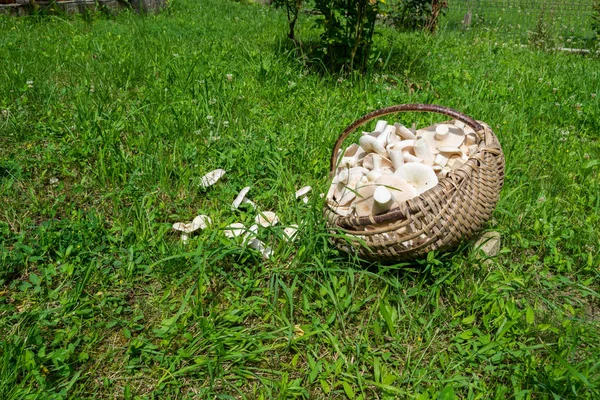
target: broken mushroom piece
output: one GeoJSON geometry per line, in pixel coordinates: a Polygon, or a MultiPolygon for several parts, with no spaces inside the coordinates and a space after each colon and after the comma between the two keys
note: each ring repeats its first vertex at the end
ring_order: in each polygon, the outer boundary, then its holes
{"type": "Polygon", "coordinates": [[[248,186],[242,189],[232,204],[231,209],[234,210],[238,208],[242,204],[249,204],[253,207],[255,208],[255,203],[245,197],[248,192],[251,188],[248,186]]]}
{"type": "Polygon", "coordinates": [[[201,178],[201,181],[200,186],[204,187],[208,187],[211,186],[217,182],[226,172],[225,170],[221,169],[217,169],[208,173],[201,178]]]}
{"type": "Polygon", "coordinates": [[[417,195],[419,195],[432,188],[438,184],[438,179],[435,172],[431,166],[417,163],[405,163],[403,167],[396,171],[395,175],[409,183],[416,189],[417,195]]]}
{"type": "Polygon", "coordinates": [[[308,203],[309,200],[306,194],[312,190],[311,186],[305,186],[300,189],[295,193],[296,199],[301,198],[302,200],[305,204],[308,203]]]}
{"type": "Polygon", "coordinates": [[[243,234],[246,230],[245,226],[241,223],[233,223],[224,229],[224,233],[226,237],[233,238],[237,237],[243,234]]]}
{"type": "Polygon", "coordinates": [[[189,223],[181,223],[181,222],[173,224],[173,229],[182,232],[181,239],[183,243],[187,243],[190,234],[195,231],[199,229],[204,229],[212,222],[210,218],[206,215],[200,215],[195,217],[193,221],[189,223]]]}
{"type": "Polygon", "coordinates": [[[297,234],[298,229],[298,225],[292,225],[288,227],[286,227],[283,231],[283,237],[285,241],[287,241],[294,240],[297,234]]]}
{"type": "Polygon", "coordinates": [[[277,216],[274,212],[267,211],[263,211],[265,212],[260,212],[255,218],[255,222],[260,225],[264,227],[267,227],[276,225],[279,221],[279,220],[277,216]]]}

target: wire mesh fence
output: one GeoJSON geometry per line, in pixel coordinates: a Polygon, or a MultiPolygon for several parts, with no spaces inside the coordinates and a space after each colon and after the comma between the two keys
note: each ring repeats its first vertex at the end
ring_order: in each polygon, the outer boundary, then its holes
{"type": "Polygon", "coordinates": [[[517,38],[530,38],[535,35],[545,35],[551,38],[557,45],[566,47],[581,46],[593,41],[592,16],[597,13],[594,9],[595,0],[499,0],[448,0],[446,13],[442,20],[447,29],[493,29],[517,38]]]}

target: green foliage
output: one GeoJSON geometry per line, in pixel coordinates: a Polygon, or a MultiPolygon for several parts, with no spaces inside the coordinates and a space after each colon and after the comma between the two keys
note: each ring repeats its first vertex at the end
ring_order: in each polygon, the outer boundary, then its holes
{"type": "Polygon", "coordinates": [[[364,71],[367,66],[372,45],[376,19],[380,4],[380,0],[359,0],[355,1],[337,0],[315,0],[315,6],[322,13],[322,17],[316,19],[316,23],[324,29],[321,38],[324,60],[331,70],[338,70],[342,68],[356,69],[364,71]]]}
{"type": "MultiPolygon", "coordinates": [[[[0,399],[228,398],[481,399],[600,399],[600,294],[600,143],[600,72],[596,58],[531,51],[493,31],[441,31],[438,36],[379,27],[375,46],[390,57],[384,70],[350,78],[311,75],[272,40],[287,27],[284,11],[217,0],[180,0],[156,16],[122,14],[110,19],[78,17],[35,19],[0,17],[3,44],[0,48],[0,296],[0,399]],[[365,264],[333,248],[322,219],[322,192],[326,192],[329,155],[339,133],[361,114],[395,103],[437,103],[456,108],[490,124],[502,144],[507,162],[505,187],[489,227],[502,235],[502,251],[484,263],[467,242],[457,251],[430,253],[426,259],[406,265],[365,264]],[[229,209],[240,188],[251,185],[248,196],[260,209],[277,212],[281,224],[260,232],[260,238],[274,248],[270,260],[222,234],[224,228],[237,221],[249,227],[257,214],[253,208],[229,209]],[[183,243],[171,225],[200,214],[209,214],[214,224],[183,243]],[[201,175],[218,167],[228,171],[217,184],[204,190],[197,185],[201,175]],[[296,200],[293,193],[305,184],[314,187],[308,204],[296,200]],[[285,242],[282,227],[299,224],[298,238],[285,242]]],[[[423,126],[441,118],[413,112],[388,119],[423,126]]],[[[300,17],[301,32],[309,31],[315,20],[300,17]]]]}
{"type": "Polygon", "coordinates": [[[434,0],[401,0],[392,6],[390,14],[394,21],[394,23],[399,29],[410,30],[428,30],[431,32],[435,31],[438,25],[438,19],[446,13],[447,7],[447,2],[443,0],[442,1],[434,0]]]}
{"type": "Polygon", "coordinates": [[[600,41],[600,0],[595,0],[594,4],[593,5],[594,14],[592,16],[592,29],[595,33],[599,41],[600,41]]]}

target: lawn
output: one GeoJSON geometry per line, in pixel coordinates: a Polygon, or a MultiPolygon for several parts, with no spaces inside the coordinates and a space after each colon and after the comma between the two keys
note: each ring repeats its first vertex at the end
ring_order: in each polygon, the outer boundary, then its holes
{"type": "MultiPolygon", "coordinates": [[[[302,64],[285,40],[286,24],[284,13],[270,8],[224,0],[178,0],[160,15],[145,17],[124,13],[116,17],[0,17],[0,399],[154,398],[159,399],[260,398],[600,399],[600,62],[596,57],[538,51],[488,30],[462,32],[443,29],[433,36],[378,27],[375,62],[364,76],[323,74],[316,59],[302,64]],[[505,185],[489,228],[502,234],[501,254],[484,262],[467,242],[454,252],[430,253],[426,260],[397,265],[366,264],[339,251],[330,243],[322,215],[330,152],[337,137],[348,123],[375,109],[399,103],[434,103],[452,107],[490,124],[500,140],[507,160],[505,185]],[[277,212],[281,224],[259,233],[275,250],[270,260],[226,237],[222,229],[235,221],[250,226],[256,213],[250,206],[231,211],[230,204],[244,186],[259,209],[277,212]],[[214,223],[183,244],[172,223],[192,220],[198,214],[208,214],[214,223]],[[218,167],[227,172],[213,187],[200,188],[201,176],[218,167]],[[308,204],[294,198],[295,191],[306,184],[313,187],[308,204]],[[283,241],[283,227],[300,225],[296,241],[283,241]]],[[[444,118],[427,114],[403,114],[391,120],[424,125],[444,118]]],[[[313,38],[311,16],[301,17],[300,37],[313,38]]]]}

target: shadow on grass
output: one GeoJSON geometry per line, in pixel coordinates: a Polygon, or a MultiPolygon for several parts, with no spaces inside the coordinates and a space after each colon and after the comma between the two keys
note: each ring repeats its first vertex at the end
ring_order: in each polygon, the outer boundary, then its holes
{"type": "MultiPolygon", "coordinates": [[[[400,82],[421,81],[427,78],[428,72],[427,57],[425,53],[426,44],[414,40],[414,33],[403,35],[399,41],[396,31],[389,32],[385,31],[378,34],[372,48],[367,66],[364,71],[356,70],[351,70],[344,60],[331,60],[325,52],[323,45],[318,38],[314,37],[299,41],[297,47],[292,40],[285,38],[276,38],[273,43],[272,48],[275,55],[283,58],[305,70],[325,78],[339,78],[357,80],[365,78],[369,79],[374,75],[393,75],[395,80],[400,82]]],[[[423,41],[430,40],[430,35],[422,34],[423,41]]],[[[334,83],[336,79],[326,79],[324,83],[334,83]]]]}

